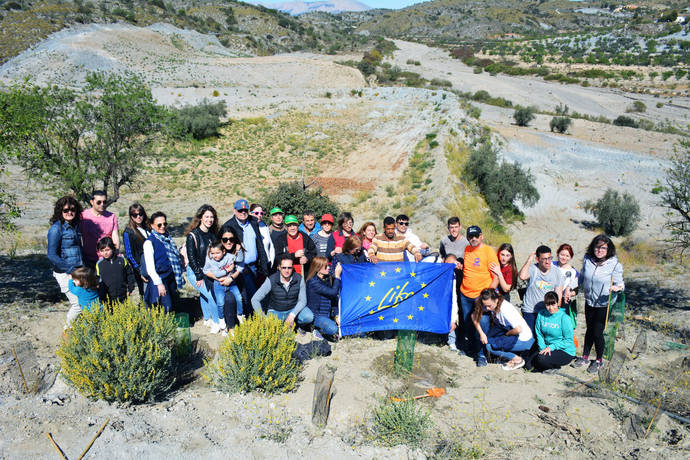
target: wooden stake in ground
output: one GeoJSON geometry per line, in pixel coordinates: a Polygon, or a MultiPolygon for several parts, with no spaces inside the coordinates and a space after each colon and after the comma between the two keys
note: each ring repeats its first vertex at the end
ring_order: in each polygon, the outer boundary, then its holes
{"type": "Polygon", "coordinates": [[[334,378],[335,370],[324,363],[318,368],[314,390],[312,412],[312,423],[320,428],[326,426],[330,410],[330,404],[333,392],[332,386],[334,378]]]}
{"type": "Polygon", "coordinates": [[[92,446],[95,441],[101,434],[109,422],[108,418],[106,421],[101,427],[91,440],[84,450],[78,458],[77,460],[82,460],[86,454],[92,446]]]}
{"type": "Polygon", "coordinates": [[[661,399],[660,397],[659,402],[653,415],[646,430],[644,437],[646,439],[649,433],[654,421],[658,414],[660,407],[661,403],[661,399]]]}
{"type": "Polygon", "coordinates": [[[14,346],[13,345],[12,350],[12,351],[15,361],[17,364],[22,380],[24,384],[25,391],[28,395],[29,391],[28,385],[24,376],[21,365],[18,359],[14,346]]]}
{"type": "Polygon", "coordinates": [[[55,441],[52,436],[52,433],[48,432],[47,435],[48,438],[63,460],[67,460],[67,459],[64,453],[57,443],[55,441]]]}

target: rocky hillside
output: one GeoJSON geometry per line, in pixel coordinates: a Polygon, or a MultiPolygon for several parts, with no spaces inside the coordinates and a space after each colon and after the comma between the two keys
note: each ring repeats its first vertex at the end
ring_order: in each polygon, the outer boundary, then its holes
{"type": "Polygon", "coordinates": [[[355,0],[329,0],[325,1],[289,1],[276,3],[272,3],[259,1],[252,1],[251,3],[265,6],[269,8],[273,8],[293,15],[298,15],[311,12],[318,12],[337,13],[347,11],[363,11],[371,9],[369,6],[355,0]]]}
{"type": "Polygon", "coordinates": [[[455,43],[475,39],[525,36],[529,37],[617,28],[632,23],[653,23],[667,11],[674,10],[681,12],[685,3],[678,1],[662,2],[655,0],[639,2],[626,8],[626,2],[611,1],[607,2],[593,1],[545,0],[530,1],[516,0],[434,0],[413,5],[401,10],[377,10],[343,13],[343,20],[357,25],[360,32],[368,32],[389,37],[418,41],[455,43]]]}
{"type": "Polygon", "coordinates": [[[142,27],[158,23],[167,23],[182,29],[189,29],[202,33],[215,35],[223,46],[244,54],[265,55],[302,50],[321,52],[356,49],[367,44],[368,38],[352,33],[352,29],[332,19],[325,28],[314,24],[314,18],[306,17],[295,18],[277,10],[232,0],[131,0],[116,2],[108,0],[90,0],[0,1],[0,64],[39,42],[52,33],[77,24],[102,23],[127,23],[142,27]]]}

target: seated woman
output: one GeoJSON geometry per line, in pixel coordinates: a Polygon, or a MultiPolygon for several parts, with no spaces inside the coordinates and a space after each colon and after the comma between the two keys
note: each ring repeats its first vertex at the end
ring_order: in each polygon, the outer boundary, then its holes
{"type": "Polygon", "coordinates": [[[575,357],[576,351],[573,339],[573,324],[568,314],[558,306],[558,297],[555,292],[551,291],[545,294],[544,301],[546,309],[539,312],[535,324],[535,332],[540,352],[532,359],[532,365],[536,371],[546,371],[552,369],[557,369],[571,362],[575,357]]]}
{"type": "Polygon", "coordinates": [[[330,270],[331,276],[334,276],[335,267],[339,264],[343,264],[341,265],[356,263],[363,263],[367,261],[365,257],[362,254],[362,240],[356,235],[352,235],[346,239],[342,247],[342,252],[335,254],[332,260],[330,270]]]}
{"type": "MultiPolygon", "coordinates": [[[[338,316],[334,311],[340,291],[340,279],[342,271],[342,266],[338,263],[334,270],[334,277],[332,286],[329,272],[328,261],[326,257],[317,256],[312,261],[307,278],[307,305],[314,315],[314,327],[322,334],[330,338],[333,338],[338,335],[338,316]]],[[[314,333],[317,338],[321,338],[319,332],[315,331],[314,333]]]]}
{"type": "Polygon", "coordinates": [[[519,369],[525,365],[525,360],[515,353],[529,350],[535,342],[531,330],[516,308],[494,289],[484,289],[476,301],[472,319],[479,336],[480,342],[485,346],[488,353],[496,355],[508,361],[501,367],[508,371],[519,369]],[[489,318],[494,325],[490,326],[489,318]]]}

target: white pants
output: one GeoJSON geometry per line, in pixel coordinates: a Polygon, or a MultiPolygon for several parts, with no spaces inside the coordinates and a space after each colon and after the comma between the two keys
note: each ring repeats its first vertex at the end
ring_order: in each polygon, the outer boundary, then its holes
{"type": "Polygon", "coordinates": [[[70,278],[70,275],[66,273],[59,273],[53,272],[53,275],[58,283],[60,288],[61,292],[65,294],[70,304],[70,308],[67,314],[66,320],[64,328],[66,329],[70,327],[71,323],[81,312],[81,308],[79,304],[77,296],[69,292],[68,286],[68,282],[70,278]]]}

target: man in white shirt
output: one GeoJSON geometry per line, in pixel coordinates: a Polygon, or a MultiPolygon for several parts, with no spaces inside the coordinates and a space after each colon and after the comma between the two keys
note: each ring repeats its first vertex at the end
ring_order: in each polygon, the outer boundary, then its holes
{"type": "MultiPolygon", "coordinates": [[[[409,225],[410,220],[407,215],[401,214],[396,217],[396,233],[404,237],[418,249],[423,256],[428,255],[429,249],[429,245],[421,241],[419,237],[410,230],[409,225]]],[[[415,257],[407,251],[405,254],[407,261],[414,261],[415,257]]]]}

